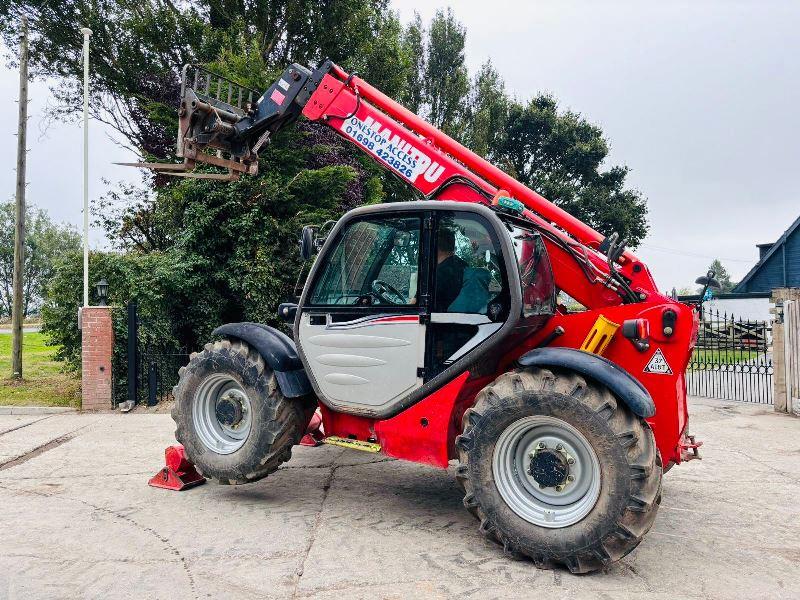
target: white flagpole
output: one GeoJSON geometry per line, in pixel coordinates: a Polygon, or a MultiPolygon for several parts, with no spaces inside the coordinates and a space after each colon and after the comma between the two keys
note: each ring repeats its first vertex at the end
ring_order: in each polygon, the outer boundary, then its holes
{"type": "Polygon", "coordinates": [[[89,274],[89,244],[88,240],[89,226],[88,159],[88,116],[89,94],[89,39],[92,32],[89,28],[82,28],[81,31],[84,37],[83,44],[84,72],[83,99],[83,151],[83,211],[84,247],[83,292],[84,306],[89,306],[89,286],[88,282],[89,274]]]}

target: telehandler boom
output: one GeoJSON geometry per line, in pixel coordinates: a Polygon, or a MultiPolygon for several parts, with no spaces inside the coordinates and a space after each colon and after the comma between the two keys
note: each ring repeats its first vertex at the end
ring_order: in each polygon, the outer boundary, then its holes
{"type": "Polygon", "coordinates": [[[314,70],[294,63],[262,95],[195,66],[184,67],[179,118],[178,165],[139,164],[168,174],[229,180],[258,171],[258,154],[271,137],[301,116],[329,126],[412,187],[426,200],[364,207],[350,211],[331,227],[305,227],[300,248],[306,258],[318,251],[298,304],[282,304],[278,313],[293,324],[293,339],[272,328],[256,323],[227,323],[214,332],[219,339],[192,356],[174,391],[177,438],[203,474],[232,485],[262,479],[289,459],[317,410],[325,442],[446,468],[453,461],[466,506],[480,521],[480,531],[513,554],[529,556],[539,566],[566,565],[573,573],[601,569],[634,549],[653,523],[660,500],[662,472],[699,454],[689,434],[684,374],[699,325],[695,308],[660,294],[648,269],[615,234],[603,236],[415,115],[365,81],[327,61],[314,70]],[[562,291],[586,309],[570,311],[558,300],[562,291]],[[199,162],[227,169],[225,174],[193,172],[199,162]]]}

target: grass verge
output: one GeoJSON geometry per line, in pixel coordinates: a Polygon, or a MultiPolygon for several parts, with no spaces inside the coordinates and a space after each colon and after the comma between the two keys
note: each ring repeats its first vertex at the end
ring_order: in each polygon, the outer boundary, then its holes
{"type": "Polygon", "coordinates": [[[693,352],[691,361],[712,364],[723,364],[754,363],[763,362],[767,359],[763,351],[736,349],[738,350],[718,349],[696,349],[693,352]]]}
{"type": "Polygon", "coordinates": [[[12,337],[10,333],[0,333],[0,406],[80,406],[80,380],[72,374],[62,372],[62,365],[53,358],[58,347],[46,345],[44,337],[41,333],[23,333],[23,377],[21,381],[11,379],[11,341],[12,337]]]}

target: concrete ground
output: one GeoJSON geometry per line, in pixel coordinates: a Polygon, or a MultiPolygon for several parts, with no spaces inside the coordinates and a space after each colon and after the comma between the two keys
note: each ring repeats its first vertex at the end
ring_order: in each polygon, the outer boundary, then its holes
{"type": "Polygon", "coordinates": [[[464,509],[452,473],[334,447],[298,448],[291,462],[263,482],[234,488],[211,483],[180,494],[148,487],[145,482],[162,464],[162,449],[173,441],[171,417],[163,414],[116,414],[0,415],[0,598],[349,598],[666,598],[800,598],[800,420],[774,414],[770,408],[697,399],[692,401],[692,430],[705,440],[704,459],[673,469],[665,478],[662,505],[653,529],[636,551],[605,572],[576,577],[564,570],[540,571],[530,563],[507,560],[498,547],[482,538],[472,517],[464,509]]]}

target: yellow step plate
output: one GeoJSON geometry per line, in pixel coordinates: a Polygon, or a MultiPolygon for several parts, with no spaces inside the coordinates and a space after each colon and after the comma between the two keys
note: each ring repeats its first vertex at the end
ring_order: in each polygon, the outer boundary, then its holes
{"type": "Polygon", "coordinates": [[[380,444],[353,439],[342,438],[338,436],[329,436],[323,439],[323,443],[367,452],[376,453],[380,452],[381,448],[380,444]]]}

